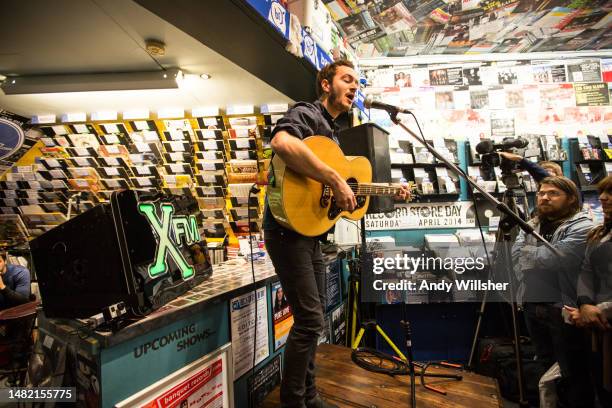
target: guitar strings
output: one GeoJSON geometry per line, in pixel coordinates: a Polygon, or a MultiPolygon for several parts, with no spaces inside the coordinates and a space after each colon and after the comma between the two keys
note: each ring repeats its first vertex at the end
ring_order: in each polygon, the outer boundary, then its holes
{"type": "MultiPolygon", "coordinates": [[[[351,188],[356,195],[384,196],[391,195],[395,195],[401,191],[401,187],[382,186],[369,184],[353,183],[347,183],[351,188]]],[[[325,192],[328,193],[331,188],[329,186],[325,186],[325,192]]]]}

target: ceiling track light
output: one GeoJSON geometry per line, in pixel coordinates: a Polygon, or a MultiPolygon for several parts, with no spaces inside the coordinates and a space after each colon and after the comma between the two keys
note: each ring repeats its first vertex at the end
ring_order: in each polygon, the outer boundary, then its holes
{"type": "Polygon", "coordinates": [[[175,89],[179,87],[177,82],[182,76],[181,70],[176,68],[165,70],[141,72],[113,73],[87,74],[36,75],[28,76],[8,77],[0,86],[6,95],[53,93],[72,92],[107,91],[162,89],[175,89]]]}

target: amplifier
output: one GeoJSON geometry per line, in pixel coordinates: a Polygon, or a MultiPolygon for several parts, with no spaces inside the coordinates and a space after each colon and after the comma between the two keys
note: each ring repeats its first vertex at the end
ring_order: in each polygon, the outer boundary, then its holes
{"type": "Polygon", "coordinates": [[[32,258],[38,279],[44,313],[47,317],[66,318],[85,318],[99,313],[109,306],[123,301],[131,315],[144,315],[156,309],[202,282],[213,273],[205,239],[200,236],[201,214],[194,197],[154,195],[128,190],[113,193],[109,203],[101,204],[71,219],[31,241],[32,258]]]}
{"type": "MultiPolygon", "coordinates": [[[[341,131],[338,135],[340,146],[344,154],[350,156],[364,156],[368,158],[372,166],[372,182],[391,183],[391,169],[388,138],[389,136],[388,132],[373,123],[367,123],[341,131]]],[[[370,198],[370,202],[367,213],[380,213],[394,210],[394,201],[393,197],[374,196],[370,198]]]]}

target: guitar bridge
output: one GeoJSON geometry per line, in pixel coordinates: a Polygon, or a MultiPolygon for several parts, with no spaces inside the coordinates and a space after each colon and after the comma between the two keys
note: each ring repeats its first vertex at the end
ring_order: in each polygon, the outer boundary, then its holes
{"type": "Polygon", "coordinates": [[[334,220],[342,211],[342,209],[336,204],[336,200],[332,196],[331,200],[331,204],[327,215],[329,220],[334,220]]]}

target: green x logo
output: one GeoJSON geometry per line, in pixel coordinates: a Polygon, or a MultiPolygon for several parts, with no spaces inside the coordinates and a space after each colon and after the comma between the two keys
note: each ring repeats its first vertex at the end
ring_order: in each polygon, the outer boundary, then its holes
{"type": "Polygon", "coordinates": [[[187,279],[194,275],[194,271],[193,266],[189,265],[173,241],[170,235],[171,226],[173,226],[172,217],[174,210],[173,205],[166,203],[161,204],[162,217],[161,222],[156,213],[153,203],[139,203],[138,208],[139,212],[146,216],[154,231],[158,239],[158,244],[154,263],[148,267],[149,274],[152,278],[167,273],[168,269],[167,260],[167,255],[171,256],[174,261],[181,271],[183,279],[187,279]]]}

